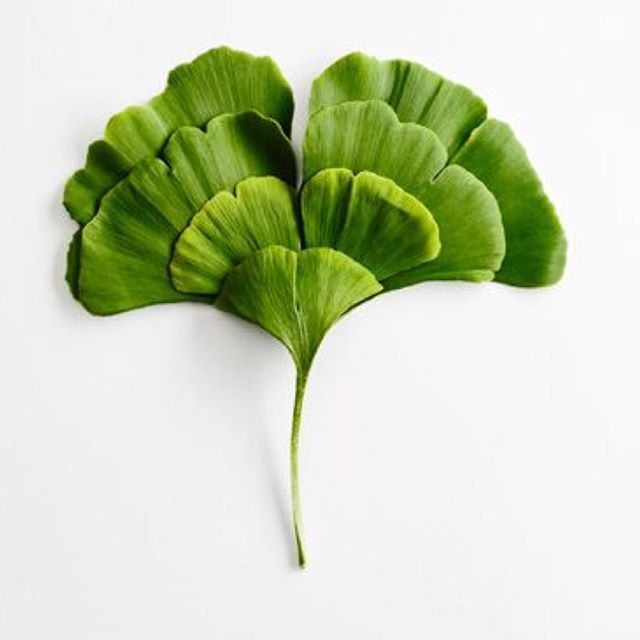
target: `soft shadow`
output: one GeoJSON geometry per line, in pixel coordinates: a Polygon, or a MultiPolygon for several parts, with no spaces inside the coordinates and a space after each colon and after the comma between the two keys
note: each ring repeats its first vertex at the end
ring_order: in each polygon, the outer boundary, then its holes
{"type": "Polygon", "coordinates": [[[77,320],[83,310],[81,306],[74,298],[68,286],[65,278],[67,262],[67,251],[72,238],[79,226],[72,220],[62,204],[63,190],[62,186],[55,190],[48,198],[47,214],[51,223],[55,226],[56,232],[51,235],[55,244],[51,253],[53,257],[52,261],[43,263],[43,267],[49,271],[53,290],[61,312],[69,317],[77,320]]]}
{"type": "MultiPolygon", "coordinates": [[[[185,304],[185,311],[193,311],[193,342],[195,375],[206,380],[215,381],[216,397],[211,399],[212,411],[226,398],[230,398],[229,415],[240,415],[233,428],[248,429],[251,437],[257,439],[261,465],[260,474],[268,488],[273,510],[280,524],[281,536],[292,566],[297,568],[297,553],[293,536],[289,502],[287,469],[280,468],[277,462],[280,458],[275,446],[287,446],[289,434],[288,422],[275,434],[269,430],[270,424],[264,419],[269,412],[266,407],[273,406],[273,400],[266,391],[277,370],[277,375],[281,377],[283,359],[290,359],[284,348],[270,336],[257,327],[213,308],[196,308],[196,304],[185,304]]],[[[293,403],[294,373],[292,365],[290,371],[291,379],[282,383],[290,386],[293,403]]]]}

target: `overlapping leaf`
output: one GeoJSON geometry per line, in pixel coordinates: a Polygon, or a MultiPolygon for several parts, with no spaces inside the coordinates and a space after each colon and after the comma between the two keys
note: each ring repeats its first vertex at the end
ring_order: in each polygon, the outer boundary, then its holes
{"type": "Polygon", "coordinates": [[[295,192],[291,186],[275,177],[248,178],[237,184],[234,196],[225,190],[217,194],[196,214],[176,242],[170,266],[171,276],[174,286],[181,292],[212,295],[218,292],[226,276],[231,269],[252,254],[271,245],[278,245],[295,250],[300,250],[300,240],[297,229],[295,192]]]}
{"type": "Polygon", "coordinates": [[[393,108],[401,121],[417,123],[433,130],[439,137],[448,151],[449,163],[461,165],[482,180],[498,201],[507,238],[506,255],[502,268],[496,273],[496,280],[518,286],[542,286],[556,283],[562,275],[566,258],[566,241],[557,215],[523,149],[508,126],[496,120],[486,120],[486,108],[482,100],[465,88],[449,81],[418,64],[401,60],[382,61],[355,52],[337,60],[313,82],[309,109],[313,114],[326,106],[336,105],[349,101],[383,100],[393,108]]]}
{"type": "Polygon", "coordinates": [[[333,247],[347,254],[366,267],[380,280],[433,259],[438,255],[440,248],[438,227],[429,211],[415,198],[400,188],[392,181],[369,172],[362,172],[355,176],[351,171],[344,169],[327,169],[318,173],[305,184],[301,196],[305,243],[309,247],[333,247]]]}
{"type": "Polygon", "coordinates": [[[73,294],[94,314],[110,314],[160,302],[204,300],[260,326],[281,341],[291,353],[297,372],[290,450],[293,523],[300,567],[304,565],[297,458],[302,403],[309,369],[325,333],[346,311],[384,290],[437,279],[496,280],[524,287],[554,283],[563,273],[566,244],[557,216],[521,146],[507,125],[486,118],[486,106],[474,93],[416,64],[400,60],[380,61],[355,53],[336,62],[314,82],[311,94],[311,118],[304,140],[304,184],[297,200],[295,159],[288,137],[293,109],[292,92],[275,64],[268,58],[257,58],[222,46],[171,72],[166,89],[145,105],[127,109],[110,119],[103,139],[90,145],[85,168],[73,175],[65,188],[65,205],[82,226],[69,248],[67,278],[73,294]]]}
{"type": "Polygon", "coordinates": [[[420,125],[400,122],[392,108],[382,101],[373,100],[365,102],[349,102],[322,109],[309,122],[304,141],[304,174],[307,181],[320,171],[333,167],[344,167],[354,172],[371,171],[392,180],[403,189],[418,198],[430,211],[438,225],[442,250],[437,258],[384,282],[387,289],[427,280],[456,279],[475,281],[491,279],[501,263],[505,248],[500,212],[494,197],[481,181],[461,167],[445,167],[447,159],[446,150],[434,132],[420,125]]]}
{"type": "Polygon", "coordinates": [[[450,155],[455,153],[474,129],[486,119],[487,109],[483,101],[464,86],[454,83],[416,63],[404,60],[392,60],[384,61],[356,52],[342,57],[325,70],[312,84],[310,99],[310,115],[325,107],[352,101],[381,100],[389,104],[396,112],[400,121],[420,124],[434,131],[438,136],[450,155]]]}
{"type": "Polygon", "coordinates": [[[271,246],[250,256],[230,273],[216,302],[219,308],[231,312],[259,325],[283,343],[290,352],[299,371],[306,375],[319,345],[327,331],[347,310],[379,292],[382,287],[367,269],[341,252],[326,248],[312,248],[297,252],[283,247],[271,246]]]}
{"type": "Polygon", "coordinates": [[[276,64],[269,57],[257,57],[225,47],[221,47],[204,53],[190,63],[179,66],[170,73],[165,90],[145,105],[130,107],[112,117],[106,127],[103,139],[93,143],[89,148],[85,167],[74,174],[65,186],[64,203],[71,215],[82,224],[86,224],[97,211],[101,198],[142,159],[157,156],[172,133],[182,126],[203,126],[215,116],[253,110],[279,122],[285,133],[289,134],[293,109],[293,99],[291,89],[276,64]]]}
{"type": "Polygon", "coordinates": [[[80,264],[77,290],[82,303],[94,313],[109,314],[160,302],[170,302],[190,299],[174,287],[169,276],[169,265],[174,243],[184,228],[209,199],[221,190],[231,189],[240,181],[251,176],[276,176],[290,185],[295,185],[295,158],[289,142],[278,125],[253,111],[239,114],[219,116],[210,122],[206,133],[194,128],[181,128],[172,137],[165,152],[166,162],[160,159],[147,159],[139,162],[127,178],[114,187],[103,199],[98,214],[83,228],[79,259],[70,264],[80,264]]]}

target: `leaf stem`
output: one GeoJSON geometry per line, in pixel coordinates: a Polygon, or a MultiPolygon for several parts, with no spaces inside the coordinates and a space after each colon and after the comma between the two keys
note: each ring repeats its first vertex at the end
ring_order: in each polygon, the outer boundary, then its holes
{"type": "Polygon", "coordinates": [[[299,437],[302,409],[308,373],[308,371],[297,369],[296,386],[290,442],[290,474],[293,526],[298,558],[298,566],[303,569],[306,564],[306,557],[302,532],[302,521],[299,486],[298,471],[298,457],[299,437]]]}

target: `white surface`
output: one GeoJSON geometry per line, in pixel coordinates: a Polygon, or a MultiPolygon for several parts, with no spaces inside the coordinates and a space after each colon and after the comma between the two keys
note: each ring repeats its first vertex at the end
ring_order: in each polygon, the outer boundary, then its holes
{"type": "Polygon", "coordinates": [[[633,2],[400,1],[212,2],[0,0],[0,380],[0,636],[4,640],[78,639],[336,639],[615,640],[640,638],[640,413],[638,408],[640,211],[638,205],[638,19],[633,2]],[[74,227],[59,204],[64,178],[81,163],[86,145],[99,135],[108,115],[159,90],[170,67],[220,43],[274,56],[293,85],[298,103],[295,132],[299,146],[310,80],[337,56],[358,48],[377,55],[410,57],[471,86],[519,133],[560,212],[572,247],[565,280],[556,288],[540,291],[456,284],[422,286],[380,298],[355,312],[328,336],[311,377],[302,436],[302,478],[310,567],[304,574],[293,569],[287,482],[287,442],[293,378],[285,350],[254,328],[203,306],[159,307],[108,319],[92,318],[68,296],[63,279],[64,253],[74,227]]]}

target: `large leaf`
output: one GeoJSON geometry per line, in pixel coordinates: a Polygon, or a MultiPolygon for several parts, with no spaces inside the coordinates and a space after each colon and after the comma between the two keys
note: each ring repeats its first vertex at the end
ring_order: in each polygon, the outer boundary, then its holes
{"type": "Polygon", "coordinates": [[[203,54],[190,63],[179,66],[170,73],[166,88],[146,105],[130,107],[112,117],[107,125],[103,139],[95,142],[89,148],[85,167],[74,174],[65,186],[64,203],[71,215],[82,224],[87,223],[98,210],[100,199],[142,159],[157,156],[172,132],[184,125],[203,126],[216,115],[254,110],[279,122],[285,132],[289,134],[293,109],[293,99],[291,89],[276,64],[269,57],[257,57],[222,46],[203,54]]]}
{"type": "Polygon", "coordinates": [[[491,190],[499,204],[506,236],[507,250],[502,266],[496,275],[496,281],[519,286],[542,286],[554,284],[562,277],[566,260],[566,238],[553,205],[547,196],[539,179],[529,161],[525,151],[509,126],[502,122],[492,119],[487,121],[476,130],[453,161],[472,172],[491,190]]]}
{"type": "Polygon", "coordinates": [[[430,187],[425,199],[439,226],[441,241],[441,249],[437,258],[395,275],[383,281],[385,289],[395,289],[430,280],[461,280],[476,282],[491,280],[499,268],[505,252],[505,236],[499,210],[494,197],[488,189],[468,171],[456,166],[451,166],[444,169],[430,187]]]}
{"type": "Polygon", "coordinates": [[[305,246],[310,247],[322,246],[335,248],[350,256],[370,270],[378,280],[434,259],[440,250],[438,227],[428,209],[418,200],[397,186],[393,181],[365,171],[356,176],[348,169],[327,169],[318,173],[305,184],[301,194],[301,208],[304,230],[305,246]]]}
{"type": "MultiPolygon", "coordinates": [[[[173,287],[169,274],[169,265],[174,242],[196,212],[218,191],[232,188],[246,177],[274,175],[290,184],[295,184],[295,158],[289,142],[278,125],[253,111],[231,116],[219,116],[209,127],[207,133],[192,129],[178,131],[166,147],[170,166],[160,159],[141,160],[132,172],[103,198],[99,212],[83,229],[80,251],[78,287],[79,298],[92,313],[110,314],[155,303],[188,299],[173,287]]],[[[68,262],[70,269],[77,260],[68,262]]]]}
{"type": "Polygon", "coordinates": [[[404,60],[381,60],[356,52],[342,57],[325,70],[312,84],[310,100],[310,114],[314,113],[324,107],[350,101],[383,100],[393,107],[402,122],[413,122],[432,129],[439,137],[450,154],[455,153],[473,130],[486,118],[486,104],[466,87],[452,82],[416,63],[404,60]]]}
{"type": "Polygon", "coordinates": [[[170,267],[172,281],[177,289],[184,292],[213,295],[218,292],[225,277],[232,268],[253,253],[270,245],[280,245],[296,250],[301,249],[296,217],[296,195],[292,187],[275,177],[247,178],[236,185],[235,196],[225,191],[218,193],[196,214],[176,242],[170,267]]]}
{"type": "Polygon", "coordinates": [[[249,111],[233,115],[227,114],[214,118],[208,123],[206,133],[194,127],[182,127],[169,140],[163,154],[190,200],[198,208],[216,192],[234,185],[240,179],[248,176],[269,175],[277,176],[292,186],[296,186],[296,166],[295,157],[290,143],[276,122],[254,111],[249,111]]]}
{"type": "Polygon", "coordinates": [[[344,254],[328,248],[313,248],[298,252],[283,247],[271,246],[250,256],[230,273],[216,302],[217,306],[258,325],[282,342],[290,352],[300,373],[304,376],[308,371],[318,347],[327,331],[348,309],[379,292],[382,287],[367,269],[344,254]]]}
{"type": "Polygon", "coordinates": [[[348,168],[354,172],[371,171],[393,180],[398,186],[416,197],[428,208],[438,225],[442,250],[435,260],[417,267],[407,274],[395,276],[385,283],[385,288],[394,288],[425,280],[456,279],[475,281],[491,279],[500,266],[504,251],[504,236],[499,209],[493,196],[481,181],[461,167],[444,169],[447,158],[446,150],[433,131],[413,123],[401,123],[391,107],[380,101],[346,103],[323,109],[310,119],[304,142],[304,173],[307,180],[323,169],[334,167],[348,168]]]}

